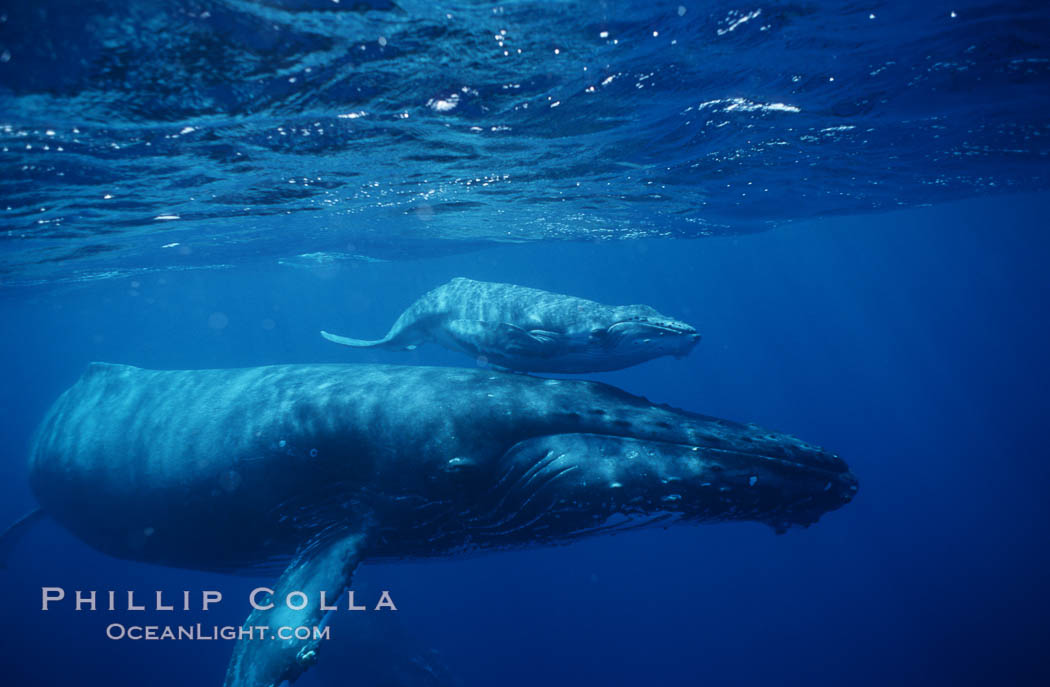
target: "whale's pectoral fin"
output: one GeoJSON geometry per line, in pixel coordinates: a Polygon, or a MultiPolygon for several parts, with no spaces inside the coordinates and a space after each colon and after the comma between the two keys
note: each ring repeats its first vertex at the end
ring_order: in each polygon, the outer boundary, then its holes
{"type": "Polygon", "coordinates": [[[277,582],[269,599],[256,597],[257,604],[268,608],[253,610],[244,624],[227,671],[224,687],[270,687],[295,680],[316,661],[321,637],[315,637],[315,628],[321,628],[326,611],[321,608],[321,593],[325,596],[327,606],[333,606],[337,598],[348,586],[353,572],[362,557],[365,537],[362,533],[346,534],[313,542],[299,552],[277,582]],[[288,604],[288,594],[301,591],[306,597],[306,606],[301,610],[292,610],[289,606],[298,606],[303,600],[299,594],[293,594],[288,604]],[[309,628],[309,636],[304,639],[295,638],[295,628],[309,628]],[[279,628],[291,628],[288,639],[279,635],[279,628]]]}
{"type": "Polygon", "coordinates": [[[525,356],[543,356],[552,354],[559,344],[560,334],[543,330],[535,330],[527,331],[515,325],[503,322],[489,322],[473,320],[453,320],[446,325],[447,332],[462,348],[477,355],[506,354],[525,356]]]}

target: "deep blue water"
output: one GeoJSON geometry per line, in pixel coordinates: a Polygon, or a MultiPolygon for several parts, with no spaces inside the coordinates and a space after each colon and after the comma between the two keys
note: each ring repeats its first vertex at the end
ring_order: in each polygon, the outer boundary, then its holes
{"type": "MultiPolygon", "coordinates": [[[[362,565],[353,585],[364,596],[390,588],[400,608],[395,618],[337,617],[319,663],[296,684],[628,685],[1047,684],[1050,559],[1047,362],[1050,237],[1046,234],[1050,13],[1037,4],[686,4],[463,4],[316,2],[255,3],[5,3],[0,12],[0,364],[1,523],[35,507],[25,476],[30,436],[49,405],[94,360],[161,368],[209,368],[319,361],[467,365],[472,361],[432,345],[407,353],[345,349],[320,339],[319,328],[377,338],[416,296],[455,276],[511,282],[613,303],[645,303],[697,325],[704,338],[692,355],[591,376],[663,403],[790,432],[841,454],[861,481],[856,500],[812,526],[777,536],[765,525],[742,523],[649,530],[546,548],[436,561],[362,565]]],[[[39,610],[40,586],[74,589],[219,589],[227,599],[217,612],[175,614],[177,622],[241,623],[247,589],[270,582],[117,561],[91,549],[51,522],[21,541],[4,571],[0,655],[6,685],[219,685],[232,646],[227,642],[112,642],[103,627],[129,615],[39,610]]]]}

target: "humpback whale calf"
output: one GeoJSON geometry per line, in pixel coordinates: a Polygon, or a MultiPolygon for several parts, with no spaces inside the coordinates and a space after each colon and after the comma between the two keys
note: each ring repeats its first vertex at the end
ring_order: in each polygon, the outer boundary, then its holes
{"type": "Polygon", "coordinates": [[[336,343],[354,347],[378,347],[396,350],[411,349],[423,342],[433,341],[445,347],[476,357],[483,356],[494,365],[521,372],[587,373],[620,369],[665,355],[683,356],[690,352],[701,337],[692,326],[665,316],[647,305],[609,306],[588,300],[515,285],[456,278],[425,294],[401,314],[385,337],[371,341],[348,338],[321,331],[323,337],[336,343]]]}
{"type": "MultiPolygon", "coordinates": [[[[571,541],[589,535],[673,522],[758,521],[779,530],[810,523],[853,499],[858,483],[841,458],[782,433],[657,405],[608,385],[586,381],[544,379],[489,370],[365,365],[288,365],[243,369],[160,371],[97,362],[51,406],[38,431],[29,458],[30,483],[43,511],[91,546],[120,558],[186,568],[232,572],[284,568],[273,588],[273,608],[253,610],[244,626],[303,627],[323,621],[320,594],[337,600],[360,561],[433,556],[571,541]],[[292,591],[303,592],[313,604],[298,612],[282,602],[292,591]]],[[[270,687],[296,678],[316,660],[320,639],[240,640],[236,644],[224,684],[228,687],[270,687]]]]}

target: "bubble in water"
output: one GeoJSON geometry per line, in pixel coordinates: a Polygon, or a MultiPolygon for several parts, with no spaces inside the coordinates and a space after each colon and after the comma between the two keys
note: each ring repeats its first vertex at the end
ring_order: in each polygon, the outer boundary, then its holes
{"type": "Polygon", "coordinates": [[[208,319],[208,323],[211,328],[217,330],[221,330],[227,327],[229,320],[228,316],[224,313],[220,312],[213,312],[208,319]]]}

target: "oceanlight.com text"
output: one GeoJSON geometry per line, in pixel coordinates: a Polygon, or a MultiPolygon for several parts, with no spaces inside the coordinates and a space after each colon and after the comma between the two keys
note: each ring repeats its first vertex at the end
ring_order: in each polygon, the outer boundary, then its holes
{"type": "Polygon", "coordinates": [[[291,627],[287,626],[272,627],[264,625],[244,626],[224,626],[196,624],[188,625],[126,625],[119,623],[112,623],[106,627],[106,637],[112,640],[176,641],[181,640],[199,641],[242,640],[329,640],[330,627],[306,626],[291,627]]]}

